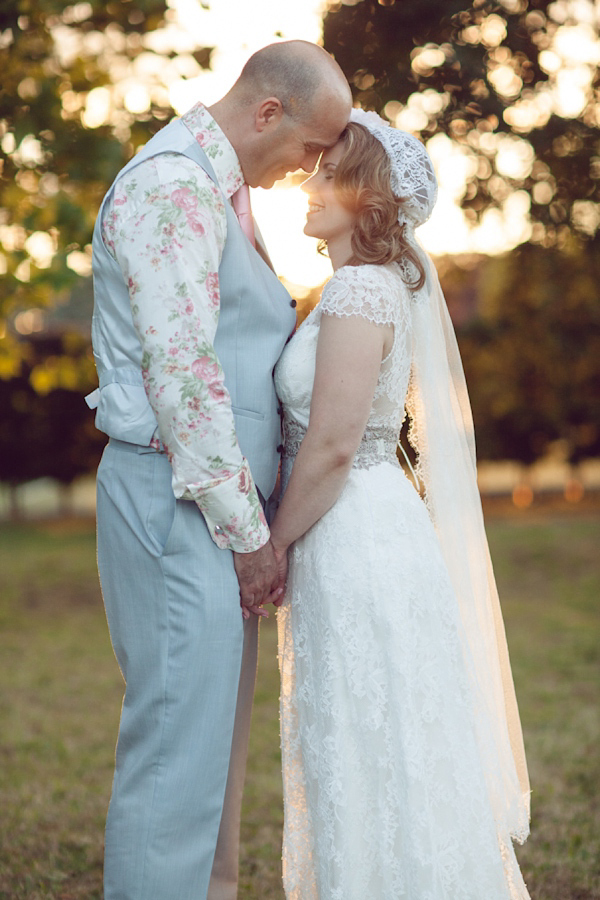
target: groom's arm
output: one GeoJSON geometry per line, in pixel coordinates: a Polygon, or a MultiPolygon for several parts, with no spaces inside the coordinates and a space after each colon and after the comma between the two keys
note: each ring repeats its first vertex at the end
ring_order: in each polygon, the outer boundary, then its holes
{"type": "Polygon", "coordinates": [[[164,154],[142,163],[118,182],[112,202],[106,209],[103,224],[104,239],[119,264],[128,285],[134,324],[143,348],[142,369],[147,396],[157,418],[159,436],[169,456],[173,471],[173,489],[176,497],[195,501],[203,514],[212,537],[219,547],[250,554],[268,543],[269,531],[247,461],[239,450],[230,398],[213,344],[219,316],[220,301],[218,271],[226,236],[226,216],[222,194],[202,169],[182,155],[164,154]]]}

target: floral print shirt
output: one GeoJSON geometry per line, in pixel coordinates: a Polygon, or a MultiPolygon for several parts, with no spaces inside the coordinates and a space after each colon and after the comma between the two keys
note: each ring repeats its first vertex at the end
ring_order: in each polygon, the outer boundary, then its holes
{"type": "Polygon", "coordinates": [[[235,150],[205,107],[198,103],[181,119],[209,157],[219,182],[219,188],[198,164],[180,153],[163,153],[143,162],[119,179],[103,213],[102,232],[106,245],[119,264],[128,285],[134,324],[143,347],[142,370],[146,392],[159,424],[153,443],[166,449],[173,471],[173,489],[176,497],[195,501],[205,518],[213,540],[220,547],[242,552],[254,551],[267,542],[269,531],[247,461],[239,449],[229,395],[225,386],[223,372],[213,346],[220,306],[218,270],[227,236],[225,201],[245,182],[235,150]]]}

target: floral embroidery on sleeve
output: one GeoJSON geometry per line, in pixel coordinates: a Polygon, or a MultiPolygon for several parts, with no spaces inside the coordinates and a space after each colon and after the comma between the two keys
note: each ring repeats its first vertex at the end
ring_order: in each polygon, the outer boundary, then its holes
{"type": "Polygon", "coordinates": [[[207,174],[187,157],[176,154],[162,154],[144,162],[118,181],[111,201],[107,204],[103,221],[103,239],[119,263],[128,285],[134,323],[142,344],[142,371],[146,393],[158,420],[158,435],[171,461],[175,497],[196,501],[218,546],[248,553],[264,544],[270,535],[249,467],[239,448],[230,399],[213,345],[218,319],[220,302],[218,268],[226,237],[226,216],[223,195],[207,174]]]}

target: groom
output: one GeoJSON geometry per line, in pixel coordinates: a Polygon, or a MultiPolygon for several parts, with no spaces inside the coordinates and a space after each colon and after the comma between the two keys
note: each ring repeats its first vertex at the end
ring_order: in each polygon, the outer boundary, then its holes
{"type": "Polygon", "coordinates": [[[97,409],[96,425],[110,437],[98,473],[98,565],[112,642],[126,685],[106,831],[105,899],[115,900],[232,900],[236,897],[240,807],[256,661],[258,617],[241,618],[240,602],[247,612],[273,596],[281,582],[262,505],[273,489],[278,466],[279,416],[271,372],[295,323],[293,303],[273,272],[249,211],[248,186],[269,188],[291,170],[312,171],[322,150],[334,144],[349,118],[351,91],[336,63],[318,46],[295,41],[268,46],[251,57],[231,91],[209,109],[199,104],[160,131],[119,174],[101,206],[93,238],[95,304],[92,334],[100,387],[87,401],[97,409]]]}

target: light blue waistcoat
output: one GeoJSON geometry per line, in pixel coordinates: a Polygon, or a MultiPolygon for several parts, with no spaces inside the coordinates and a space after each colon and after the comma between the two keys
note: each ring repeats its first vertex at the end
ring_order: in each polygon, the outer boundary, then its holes
{"type": "MultiPolygon", "coordinates": [[[[219,269],[220,311],[214,346],[224,372],[225,384],[230,395],[239,445],[250,466],[255,481],[264,498],[270,496],[275,483],[279,461],[277,446],[280,440],[280,421],[273,379],[273,369],[295,324],[295,314],[288,294],[274,273],[244,235],[229,201],[225,198],[227,237],[219,269]]],[[[111,437],[135,444],[148,445],[157,427],[157,420],[145,393],[141,369],[142,347],[133,323],[127,286],[120,268],[105,246],[100,232],[104,206],[121,176],[152,156],[166,152],[179,153],[193,160],[218,184],[215,174],[205,153],[182,121],[176,119],[163,128],[120,172],[104,200],[97,217],[93,238],[94,311],[92,323],[93,348],[100,388],[86,399],[92,408],[97,408],[96,427],[111,437]]]]}

